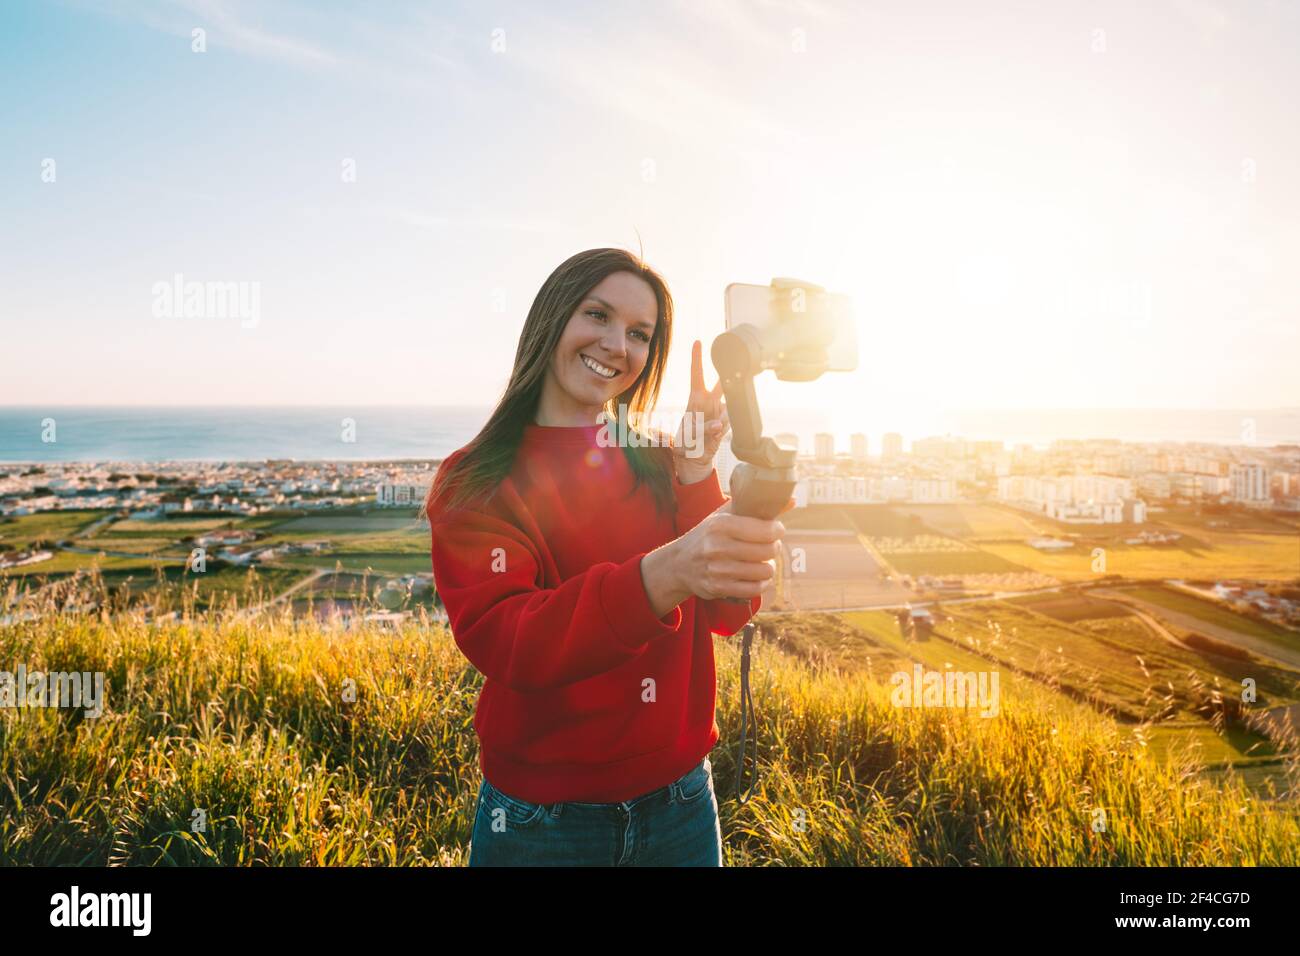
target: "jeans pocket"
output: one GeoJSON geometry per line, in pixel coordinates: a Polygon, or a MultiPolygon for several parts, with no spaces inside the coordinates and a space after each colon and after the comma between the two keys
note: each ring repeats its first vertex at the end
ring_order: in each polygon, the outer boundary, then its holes
{"type": "Polygon", "coordinates": [[[547,805],[529,802],[505,794],[483,778],[480,813],[487,815],[489,824],[498,819],[502,819],[509,828],[521,828],[531,826],[539,822],[547,811],[547,805]]]}
{"type": "Polygon", "coordinates": [[[675,782],[678,802],[684,804],[694,803],[708,794],[712,790],[711,769],[711,762],[707,756],[692,770],[675,782]]]}

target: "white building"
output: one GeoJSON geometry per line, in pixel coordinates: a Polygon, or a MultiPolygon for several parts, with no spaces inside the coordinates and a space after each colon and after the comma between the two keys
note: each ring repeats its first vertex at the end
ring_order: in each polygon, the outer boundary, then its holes
{"type": "Polygon", "coordinates": [[[1232,499],[1245,503],[1260,503],[1269,501],[1269,472],[1263,465],[1258,463],[1246,463],[1231,465],[1229,477],[1232,499]]]}
{"type": "Polygon", "coordinates": [[[881,457],[885,459],[891,459],[901,457],[903,453],[903,439],[900,433],[888,433],[883,436],[882,445],[881,457]]]}
{"type": "Polygon", "coordinates": [[[900,477],[871,478],[857,477],[811,477],[800,481],[795,498],[800,506],[812,504],[866,504],[890,502],[938,503],[954,501],[956,497],[956,484],[948,478],[929,478],[911,479],[900,477]]]}
{"type": "Polygon", "coordinates": [[[1146,517],[1146,504],[1135,497],[1132,479],[1108,475],[1081,474],[1061,476],[1018,475],[998,477],[998,499],[1004,502],[1033,512],[1040,512],[1056,520],[1072,523],[1119,523],[1124,521],[1143,522],[1146,517]]]}
{"type": "Polygon", "coordinates": [[[912,481],[908,500],[919,503],[935,503],[950,502],[956,499],[955,481],[948,478],[917,478],[912,481]]]}
{"type": "Polygon", "coordinates": [[[1147,517],[1147,506],[1145,502],[1140,499],[1131,498],[1127,498],[1122,501],[1123,513],[1122,520],[1128,523],[1140,524],[1145,522],[1147,517]]]}
{"type": "Polygon", "coordinates": [[[804,498],[807,504],[863,504],[872,502],[871,491],[867,479],[861,478],[829,477],[814,477],[802,480],[799,484],[807,486],[804,498]]]}
{"type": "Polygon", "coordinates": [[[826,433],[816,433],[814,440],[815,457],[818,461],[827,462],[831,462],[834,458],[834,440],[833,435],[826,433]]]}
{"type": "Polygon", "coordinates": [[[860,433],[850,435],[851,455],[852,459],[856,462],[865,462],[868,456],[868,444],[866,436],[860,433]]]}
{"type": "Polygon", "coordinates": [[[1123,505],[1119,502],[1099,502],[1089,501],[1071,502],[1057,501],[1046,505],[1045,512],[1049,518],[1068,523],[1120,523],[1123,519],[1123,505]]]}
{"type": "Polygon", "coordinates": [[[1229,494],[1231,490],[1231,480],[1225,475],[1199,473],[1194,476],[1202,496],[1211,497],[1217,497],[1229,494]]]}
{"type": "Polygon", "coordinates": [[[408,506],[420,504],[424,497],[424,489],[419,486],[404,484],[381,484],[377,486],[376,501],[379,505],[392,506],[408,506]]]}

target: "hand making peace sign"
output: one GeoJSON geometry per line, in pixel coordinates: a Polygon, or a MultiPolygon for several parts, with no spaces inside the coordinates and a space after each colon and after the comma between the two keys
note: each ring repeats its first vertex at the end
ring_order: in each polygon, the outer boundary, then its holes
{"type": "Polygon", "coordinates": [[[673,441],[674,464],[678,480],[686,485],[707,477],[714,467],[714,457],[730,426],[723,396],[721,378],[711,391],[705,387],[701,341],[695,340],[692,349],[691,389],[684,417],[673,441]]]}

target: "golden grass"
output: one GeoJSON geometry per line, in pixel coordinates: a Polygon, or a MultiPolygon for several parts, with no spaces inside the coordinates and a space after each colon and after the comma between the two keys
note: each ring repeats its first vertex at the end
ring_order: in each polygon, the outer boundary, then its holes
{"type": "MultiPolygon", "coordinates": [[[[480,681],[443,627],[421,620],[394,632],[368,628],[341,630],[281,615],[239,615],[234,606],[200,613],[183,601],[173,621],[116,609],[104,593],[95,613],[60,613],[49,596],[41,619],[0,625],[0,666],[106,672],[108,710],[92,722],[76,711],[0,711],[0,864],[273,865],[463,865],[466,860],[479,774],[472,716],[480,681]],[[190,830],[195,809],[207,812],[206,833],[190,830]]],[[[1103,717],[1083,712],[1065,721],[1033,695],[1004,691],[996,719],[958,711],[895,709],[886,686],[787,655],[768,640],[757,642],[754,675],[761,782],[744,807],[732,800],[738,711],[738,652],[728,640],[718,638],[718,721],[724,736],[712,754],[728,865],[1295,865],[1300,863],[1300,823],[1294,805],[1257,800],[1233,777],[1217,788],[1199,779],[1194,757],[1162,762],[1103,717]]]]}

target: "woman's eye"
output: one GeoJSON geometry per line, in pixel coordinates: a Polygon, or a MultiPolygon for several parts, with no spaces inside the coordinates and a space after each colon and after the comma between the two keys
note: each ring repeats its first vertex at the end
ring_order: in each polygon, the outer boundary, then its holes
{"type": "MultiPolygon", "coordinates": [[[[607,318],[606,314],[603,310],[597,309],[586,310],[586,314],[603,321],[607,318]]],[[[635,330],[634,334],[638,336],[643,342],[650,342],[650,336],[640,330],[635,330]]]]}

